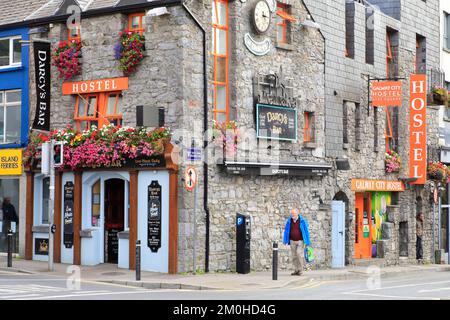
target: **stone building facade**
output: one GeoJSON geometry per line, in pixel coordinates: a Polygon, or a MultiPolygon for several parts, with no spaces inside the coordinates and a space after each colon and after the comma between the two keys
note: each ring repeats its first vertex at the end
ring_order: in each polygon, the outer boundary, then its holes
{"type": "MultiPolygon", "coordinates": [[[[351,187],[353,179],[407,181],[409,142],[409,75],[414,72],[413,64],[416,52],[416,34],[426,38],[426,70],[440,65],[435,32],[440,26],[432,19],[437,10],[432,0],[420,4],[418,9],[403,1],[391,1],[400,8],[393,13],[385,8],[372,10],[371,1],[344,1],[280,0],[280,8],[286,8],[286,14],[278,14],[277,1],[267,1],[271,12],[267,32],[257,33],[251,19],[257,0],[226,1],[202,0],[181,2],[167,1],[167,14],[157,15],[147,14],[143,20],[146,50],[144,59],[133,74],[128,77],[129,87],[122,94],[123,126],[137,126],[137,106],[142,106],[153,116],[152,109],[164,108],[164,124],[173,131],[172,143],[180,149],[178,184],[178,239],[177,272],[197,270],[234,271],[236,266],[236,213],[249,214],[251,221],[251,268],[255,270],[271,269],[272,242],[281,242],[285,222],[292,208],[298,208],[309,223],[312,245],[316,254],[313,268],[331,267],[333,259],[333,201],[345,202],[345,264],[357,263],[355,251],[355,219],[357,194],[351,187]],[[214,5],[218,2],[227,4],[227,76],[229,105],[228,118],[236,121],[240,131],[237,153],[231,157],[223,154],[222,149],[210,141],[216,100],[213,37],[214,5]],[[397,150],[403,159],[401,172],[386,174],[384,161],[386,116],[384,109],[368,106],[368,78],[386,78],[386,27],[395,34],[391,41],[397,58],[395,62],[396,76],[403,79],[403,105],[394,111],[397,150]],[[258,102],[268,104],[259,82],[270,82],[273,88],[282,88],[291,100],[290,110],[296,110],[296,141],[256,138],[256,106],[258,102]],[[183,173],[188,165],[195,165],[200,176],[196,193],[185,190],[183,173]],[[202,146],[205,130],[209,147],[202,152],[204,161],[186,161],[188,148],[202,146]],[[286,44],[279,41],[279,16],[289,22],[286,44]],[[206,62],[207,128],[204,127],[204,79],[203,58],[206,62]],[[314,115],[312,126],[314,141],[306,141],[307,115],[314,115]],[[423,24],[415,20],[413,10],[420,10],[429,23],[423,24]],[[260,174],[267,163],[271,170],[269,175],[260,174]],[[241,174],[250,167],[258,169],[251,174],[241,174]],[[345,46],[348,35],[347,49],[349,57],[345,57],[345,46]],[[373,29],[366,26],[366,20],[373,23],[373,29]],[[320,25],[320,29],[313,27],[314,21],[320,25]],[[206,40],[203,44],[203,27],[206,40]]],[[[114,47],[121,31],[127,28],[130,14],[153,10],[151,2],[101,1],[77,2],[81,10],[82,74],[69,81],[81,81],[123,77],[114,58],[114,47]]],[[[415,261],[415,213],[422,209],[425,215],[424,259],[431,259],[431,211],[430,194],[425,187],[406,184],[406,191],[387,195],[365,192],[374,198],[385,196],[385,220],[379,227],[380,237],[375,241],[376,255],[385,264],[415,261]]],[[[45,26],[47,30],[32,37],[48,39],[54,44],[67,39],[66,14],[59,11],[71,1],[52,0],[28,18],[37,26],[45,26]]],[[[52,74],[52,127],[61,129],[73,121],[76,96],[62,94],[62,82],[54,68],[52,74]]],[[[438,110],[428,106],[427,115],[429,155],[438,142],[438,110]]],[[[291,269],[289,247],[280,244],[280,269],[291,269]]],[[[30,91],[34,88],[34,74],[30,74],[30,91]]],[[[289,105],[286,99],[273,105],[289,105]]],[[[30,104],[34,106],[35,98],[31,93],[30,104]]]]}
{"type": "MultiPolygon", "coordinates": [[[[426,73],[428,77],[428,89],[431,88],[430,70],[439,68],[439,41],[438,37],[439,23],[438,1],[417,1],[413,2],[397,0],[381,1],[372,0],[362,1],[305,1],[315,19],[321,26],[326,39],[326,155],[349,163],[349,170],[333,170],[333,178],[336,182],[335,188],[328,190],[327,199],[333,198],[337,191],[341,192],[338,196],[348,202],[348,215],[346,223],[346,263],[356,263],[354,252],[355,232],[353,214],[355,210],[355,192],[351,190],[351,179],[378,179],[397,180],[409,177],[409,76],[414,73],[426,73]],[[386,145],[384,137],[387,119],[385,108],[368,106],[368,77],[381,79],[388,78],[403,78],[403,105],[390,111],[394,126],[394,149],[401,155],[402,163],[399,173],[386,173],[384,164],[386,145]],[[387,31],[392,35],[390,40],[394,56],[391,74],[387,76],[387,31]],[[416,48],[416,40],[425,38],[426,48],[416,48]],[[414,70],[416,54],[426,54],[417,60],[418,68],[414,70]]],[[[387,211],[391,212],[382,227],[378,256],[384,259],[383,264],[396,264],[404,261],[415,262],[416,245],[415,214],[422,210],[425,214],[424,259],[428,260],[432,259],[432,205],[428,185],[411,185],[406,191],[392,194],[392,206],[387,211]],[[388,243],[385,251],[384,242],[388,243]]],[[[429,105],[427,109],[428,160],[438,160],[436,153],[438,146],[438,108],[429,105]]]]}

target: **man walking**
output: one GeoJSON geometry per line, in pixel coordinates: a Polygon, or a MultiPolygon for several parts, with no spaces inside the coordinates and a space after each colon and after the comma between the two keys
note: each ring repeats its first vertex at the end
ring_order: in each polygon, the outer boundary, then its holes
{"type": "Polygon", "coordinates": [[[294,208],[291,212],[291,216],[287,220],[284,232],[283,243],[286,245],[290,245],[292,258],[293,259],[294,271],[291,275],[301,275],[303,270],[304,260],[304,246],[310,245],[309,231],[307,221],[299,214],[299,210],[294,208]]]}

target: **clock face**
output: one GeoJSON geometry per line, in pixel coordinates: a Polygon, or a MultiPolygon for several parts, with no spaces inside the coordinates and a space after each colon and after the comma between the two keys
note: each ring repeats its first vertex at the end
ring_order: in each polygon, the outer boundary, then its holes
{"type": "Polygon", "coordinates": [[[265,33],[269,28],[271,20],[271,13],[270,8],[268,4],[265,0],[260,0],[262,1],[257,2],[254,8],[253,17],[253,23],[258,33],[265,33]]]}

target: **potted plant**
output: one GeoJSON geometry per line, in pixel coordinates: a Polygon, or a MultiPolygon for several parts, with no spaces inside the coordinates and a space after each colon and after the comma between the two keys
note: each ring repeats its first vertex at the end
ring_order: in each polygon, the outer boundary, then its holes
{"type": "Polygon", "coordinates": [[[54,50],[52,55],[53,65],[56,66],[59,72],[59,77],[68,80],[80,74],[81,74],[81,50],[82,44],[80,40],[61,41],[54,50]]]}
{"type": "Polygon", "coordinates": [[[118,43],[114,46],[115,55],[115,59],[119,61],[119,69],[123,71],[124,75],[129,75],[135,72],[138,64],[144,59],[145,43],[145,37],[142,33],[126,30],[119,33],[120,38],[118,43]]]}
{"type": "Polygon", "coordinates": [[[398,153],[393,150],[389,149],[385,154],[385,171],[388,173],[399,172],[401,164],[401,158],[398,154],[398,153]]]}

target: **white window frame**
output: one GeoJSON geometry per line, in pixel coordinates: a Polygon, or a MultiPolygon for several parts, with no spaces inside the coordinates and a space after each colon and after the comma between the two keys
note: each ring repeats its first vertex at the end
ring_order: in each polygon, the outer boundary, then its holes
{"type": "Polygon", "coordinates": [[[21,61],[16,63],[14,63],[14,51],[13,42],[18,39],[20,40],[23,38],[20,36],[11,36],[13,37],[8,37],[0,38],[0,41],[7,39],[9,39],[9,65],[1,66],[0,65],[0,70],[13,67],[20,67],[22,66],[22,62],[21,61]]]}
{"type": "Polygon", "coordinates": [[[450,13],[443,11],[444,15],[444,23],[443,38],[444,36],[443,43],[443,49],[449,51],[450,49],[449,43],[450,41],[450,29],[449,31],[450,25],[450,13]]]}
{"type": "MultiPolygon", "coordinates": [[[[3,101],[0,101],[0,107],[3,107],[3,115],[0,115],[0,117],[3,116],[4,122],[3,136],[3,140],[1,142],[0,140],[0,145],[3,144],[20,143],[21,136],[21,132],[19,129],[19,134],[18,141],[6,141],[6,116],[7,108],[9,107],[13,107],[17,106],[19,107],[19,111],[21,111],[22,101],[22,90],[20,89],[15,89],[11,90],[0,90],[3,94],[3,101]],[[6,98],[6,93],[10,93],[12,92],[19,92],[20,94],[20,100],[19,102],[15,102],[7,103],[6,98]]],[[[19,125],[21,125],[21,115],[20,113],[19,125]]]]}

